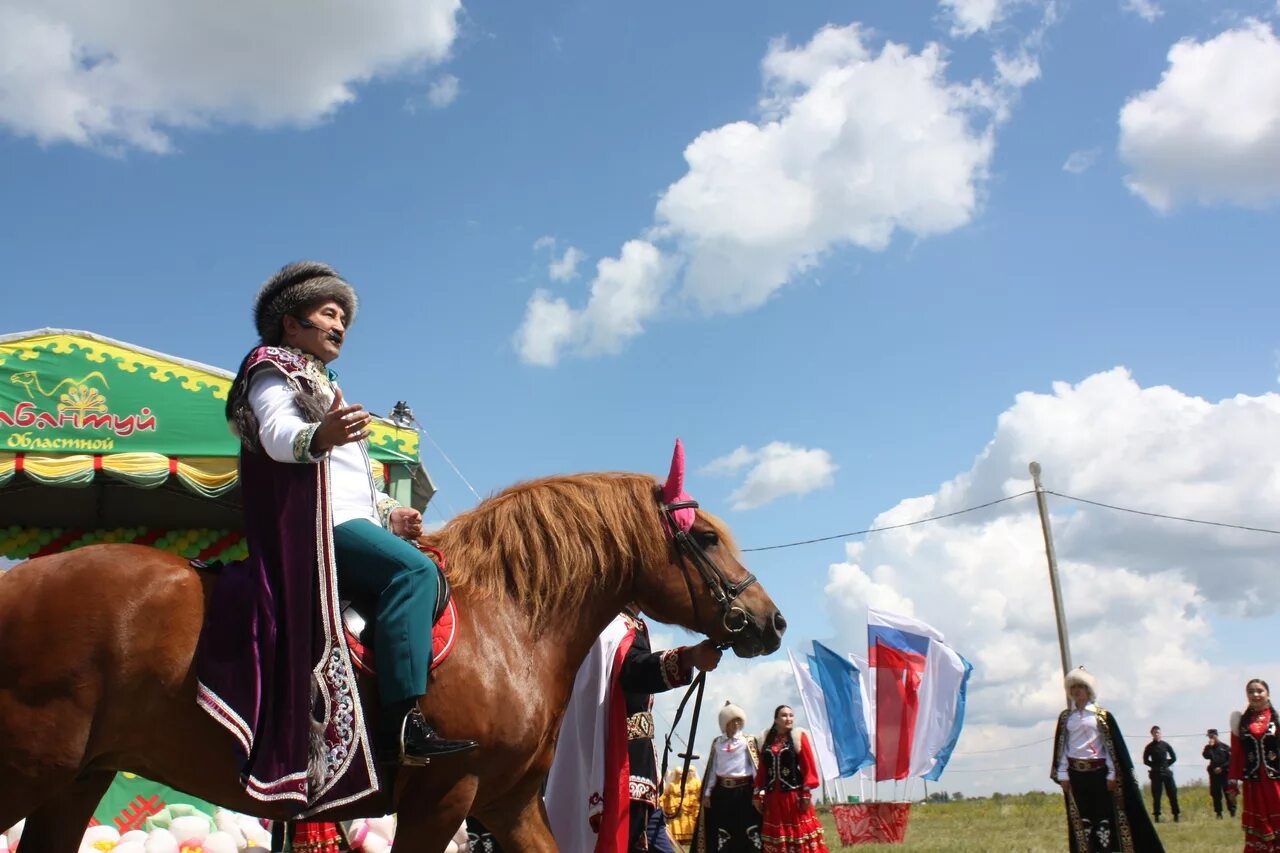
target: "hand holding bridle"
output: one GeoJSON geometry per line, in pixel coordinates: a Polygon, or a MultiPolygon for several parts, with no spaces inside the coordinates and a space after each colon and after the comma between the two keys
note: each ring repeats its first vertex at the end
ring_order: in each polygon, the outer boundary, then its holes
{"type": "Polygon", "coordinates": [[[714,641],[707,639],[694,646],[686,647],[684,651],[684,661],[687,665],[705,672],[714,670],[718,665],[721,659],[722,651],[714,641]]]}
{"type": "Polygon", "coordinates": [[[369,434],[367,430],[370,419],[369,415],[359,403],[344,407],[341,390],[337,389],[332,403],[312,438],[311,447],[313,453],[322,453],[335,447],[366,439],[369,434]]]}

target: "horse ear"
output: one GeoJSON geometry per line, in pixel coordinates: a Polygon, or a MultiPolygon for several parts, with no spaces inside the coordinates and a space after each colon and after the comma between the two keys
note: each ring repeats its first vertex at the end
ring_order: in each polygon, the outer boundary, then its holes
{"type": "Polygon", "coordinates": [[[662,489],[662,498],[664,503],[674,503],[684,491],[685,459],[682,441],[677,437],[668,477],[662,489]]]}

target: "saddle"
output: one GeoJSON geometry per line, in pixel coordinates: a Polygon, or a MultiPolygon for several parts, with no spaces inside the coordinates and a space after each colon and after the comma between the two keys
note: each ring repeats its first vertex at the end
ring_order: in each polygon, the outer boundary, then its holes
{"type": "MultiPolygon", "coordinates": [[[[456,637],[457,609],[451,593],[451,587],[444,571],[445,562],[443,554],[435,548],[419,545],[420,549],[431,556],[437,567],[437,595],[435,608],[432,618],[432,655],[430,669],[435,670],[445,659],[452,650],[456,637]]],[[[359,671],[371,676],[376,676],[372,615],[349,600],[340,600],[339,605],[343,619],[345,637],[351,656],[352,662],[359,671]]]]}

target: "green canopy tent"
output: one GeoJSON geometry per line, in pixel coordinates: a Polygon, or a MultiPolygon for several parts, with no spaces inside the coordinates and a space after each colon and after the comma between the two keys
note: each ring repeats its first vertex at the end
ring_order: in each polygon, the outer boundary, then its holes
{"type": "MultiPolygon", "coordinates": [[[[84,332],[44,329],[0,336],[0,558],[25,559],[97,542],[137,542],[202,560],[233,559],[244,555],[237,476],[238,443],[227,427],[223,412],[233,373],[84,332]]],[[[368,449],[387,491],[403,504],[424,510],[435,489],[419,459],[419,434],[409,426],[378,418],[372,423],[368,449]]]]}

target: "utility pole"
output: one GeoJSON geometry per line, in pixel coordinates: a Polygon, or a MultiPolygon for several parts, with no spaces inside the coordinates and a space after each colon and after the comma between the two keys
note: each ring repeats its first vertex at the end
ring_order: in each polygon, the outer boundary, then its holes
{"type": "Polygon", "coordinates": [[[1068,634],[1058,571],[1056,555],[1044,490],[1041,483],[1041,468],[1038,462],[1031,461],[1029,468],[1033,481],[1044,541],[1056,618],[1061,658],[1061,663],[1064,676],[1071,670],[1072,666],[1068,634]]]}

